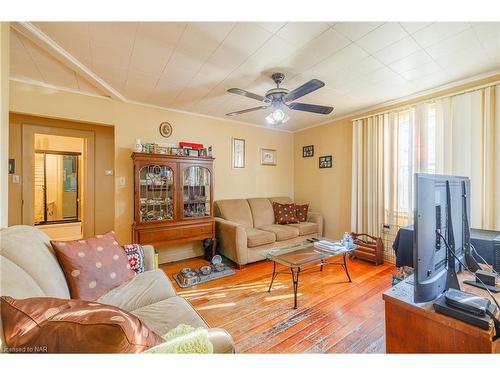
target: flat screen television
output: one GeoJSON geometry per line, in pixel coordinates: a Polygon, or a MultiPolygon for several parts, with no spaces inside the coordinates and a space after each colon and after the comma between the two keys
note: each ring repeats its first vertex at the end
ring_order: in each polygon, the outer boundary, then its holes
{"type": "Polygon", "coordinates": [[[455,258],[449,255],[443,239],[437,233],[441,233],[458,258],[463,261],[470,238],[469,226],[470,220],[470,181],[468,177],[452,176],[416,173],[415,178],[415,200],[413,249],[414,265],[414,302],[425,302],[434,300],[450,286],[458,289],[458,283],[455,272],[459,265],[455,258]]]}

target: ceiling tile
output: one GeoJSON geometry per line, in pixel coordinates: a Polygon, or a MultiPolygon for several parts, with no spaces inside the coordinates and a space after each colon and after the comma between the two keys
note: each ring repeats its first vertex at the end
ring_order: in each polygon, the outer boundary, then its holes
{"type": "Polygon", "coordinates": [[[473,29],[476,33],[480,41],[482,42],[486,40],[496,39],[500,44],[500,23],[496,22],[481,22],[477,23],[473,23],[472,26],[473,29]]]}
{"type": "Polygon", "coordinates": [[[328,30],[312,40],[296,53],[281,63],[281,64],[289,67],[298,73],[303,73],[309,68],[319,63],[331,55],[347,46],[351,43],[347,38],[333,29],[328,30]]]}
{"type": "Polygon", "coordinates": [[[385,64],[391,63],[407,56],[421,49],[412,37],[408,36],[384,48],[378,52],[374,54],[375,57],[385,64]]]}
{"type": "Polygon", "coordinates": [[[413,35],[416,40],[422,48],[428,47],[446,38],[459,33],[469,28],[471,26],[467,23],[463,22],[436,22],[414,33],[413,35]]]}
{"type": "Polygon", "coordinates": [[[256,25],[263,28],[269,32],[273,33],[274,34],[275,33],[285,25],[287,23],[281,22],[257,22],[256,25]]]}
{"type": "Polygon", "coordinates": [[[365,59],[369,55],[365,51],[355,44],[352,44],[337,52],[331,56],[315,66],[309,70],[309,74],[316,76],[326,77],[348,67],[365,59]]]}
{"type": "Polygon", "coordinates": [[[340,22],[335,24],[334,29],[340,32],[351,40],[356,41],[378,27],[382,25],[382,23],[376,22],[340,22]]]}
{"type": "Polygon", "coordinates": [[[406,57],[389,64],[390,68],[399,73],[402,73],[414,69],[423,64],[431,62],[432,58],[424,51],[420,50],[406,57]]]}
{"type": "Polygon", "coordinates": [[[472,48],[476,47],[480,49],[480,45],[475,33],[472,29],[469,28],[464,31],[454,35],[439,42],[431,46],[426,48],[427,53],[433,58],[435,59],[442,56],[453,53],[460,50],[472,48]]]}
{"type": "Polygon", "coordinates": [[[400,74],[404,77],[409,80],[415,80],[420,79],[431,74],[436,73],[441,70],[440,66],[436,63],[432,61],[425,64],[421,65],[416,68],[407,71],[400,74]]]}
{"type": "Polygon", "coordinates": [[[372,31],[368,34],[363,37],[356,42],[358,45],[370,53],[374,53],[408,36],[407,32],[397,23],[393,22],[388,22],[372,31]]]}
{"type": "Polygon", "coordinates": [[[400,25],[410,34],[412,34],[430,25],[432,23],[430,22],[400,22],[400,25]]]}
{"type": "Polygon", "coordinates": [[[320,22],[293,22],[287,24],[277,32],[278,36],[287,42],[297,47],[299,47],[310,41],[328,29],[329,27],[326,23],[320,22]]]}

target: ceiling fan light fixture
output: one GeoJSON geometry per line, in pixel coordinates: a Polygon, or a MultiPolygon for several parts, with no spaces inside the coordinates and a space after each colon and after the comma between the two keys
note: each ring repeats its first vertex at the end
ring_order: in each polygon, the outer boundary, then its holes
{"type": "Polygon", "coordinates": [[[266,117],[266,120],[269,125],[278,125],[286,123],[290,118],[282,109],[278,108],[271,113],[266,117]]]}

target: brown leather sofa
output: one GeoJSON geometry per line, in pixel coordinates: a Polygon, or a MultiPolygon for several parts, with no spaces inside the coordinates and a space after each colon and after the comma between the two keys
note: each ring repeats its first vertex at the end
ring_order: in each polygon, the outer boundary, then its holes
{"type": "MultiPolygon", "coordinates": [[[[211,328],[188,302],[177,294],[166,274],[161,269],[155,269],[154,250],[153,246],[143,246],[145,254],[145,264],[146,272],[137,275],[129,281],[108,292],[96,301],[100,303],[116,306],[136,316],[159,335],[163,335],[173,328],[182,323],[197,327],[203,327],[208,329],[208,336],[214,347],[214,353],[234,353],[235,349],[234,343],[231,337],[225,330],[218,328],[211,328]]],[[[0,291],[2,296],[10,296],[18,299],[47,296],[65,299],[69,299],[70,295],[67,283],[53,250],[47,235],[34,227],[19,225],[0,230],[0,291]]],[[[4,352],[5,339],[3,334],[2,323],[0,318],[0,351],[4,352]]]]}
{"type": "Polygon", "coordinates": [[[308,212],[307,221],[296,224],[279,225],[275,223],[274,212],[272,206],[273,201],[280,203],[293,203],[292,199],[285,197],[233,199],[214,201],[214,208],[217,238],[220,245],[220,250],[222,254],[240,266],[265,259],[257,251],[272,247],[298,243],[303,241],[307,238],[323,236],[323,219],[320,213],[308,212]]]}

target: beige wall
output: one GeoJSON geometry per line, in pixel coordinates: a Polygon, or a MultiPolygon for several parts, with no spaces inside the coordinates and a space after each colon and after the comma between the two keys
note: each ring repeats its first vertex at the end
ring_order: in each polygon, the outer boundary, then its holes
{"type": "MultiPolygon", "coordinates": [[[[64,92],[12,81],[10,89],[10,111],[48,117],[113,125],[115,130],[115,177],[125,177],[125,186],[116,186],[115,193],[116,201],[114,221],[116,233],[121,242],[131,241],[131,226],[133,218],[133,166],[130,154],[136,138],[140,138],[142,142],[161,142],[176,143],[180,141],[191,141],[213,146],[215,161],[215,199],[242,198],[253,196],[294,195],[293,176],[294,172],[293,145],[293,134],[259,127],[245,125],[232,121],[222,120],[138,105],[118,102],[103,98],[64,92]],[[246,168],[240,170],[231,168],[231,137],[246,139],[246,168]],[[259,148],[277,149],[278,166],[260,166],[259,156],[259,148]],[[163,121],[169,121],[173,127],[173,135],[167,139],[160,137],[157,126],[163,121]]],[[[186,256],[200,255],[200,247],[198,243],[169,249],[169,252],[162,252],[160,261],[170,261],[186,256]]]]}
{"type": "Polygon", "coordinates": [[[410,105],[441,96],[448,95],[500,80],[500,75],[496,74],[486,78],[421,96],[395,104],[360,113],[355,116],[343,119],[301,131],[295,133],[294,146],[295,174],[294,182],[295,196],[297,201],[311,202],[311,209],[321,209],[325,219],[325,236],[337,238],[345,231],[350,231],[350,222],[352,147],[352,132],[351,125],[354,118],[363,117],[371,114],[383,112],[410,105]],[[318,169],[318,156],[333,154],[333,169],[318,169]],[[315,156],[311,158],[302,158],[302,148],[306,145],[315,145],[315,156]]]}
{"type": "Polygon", "coordinates": [[[296,202],[310,203],[310,210],[322,212],[325,220],[324,231],[324,237],[341,238],[342,232],[350,230],[350,209],[352,146],[352,133],[350,120],[346,119],[323,126],[295,133],[294,148],[295,172],[294,181],[296,202]],[[333,167],[319,169],[319,156],[332,155],[333,167]],[[302,158],[302,147],[308,145],[314,145],[314,157],[302,158]]]}
{"type": "Polygon", "coordinates": [[[10,38],[9,34],[10,30],[8,22],[0,22],[0,203],[0,228],[8,226],[8,206],[6,203],[8,199],[8,158],[9,130],[8,122],[9,112],[9,77],[10,49],[9,44],[10,38]]]}

